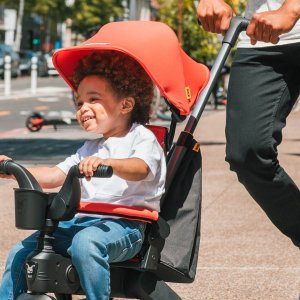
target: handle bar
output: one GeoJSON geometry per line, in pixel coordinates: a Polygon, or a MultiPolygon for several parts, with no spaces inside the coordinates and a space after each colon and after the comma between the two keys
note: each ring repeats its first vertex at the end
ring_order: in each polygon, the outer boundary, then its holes
{"type": "MultiPolygon", "coordinates": [[[[250,21],[242,17],[238,16],[232,18],[231,21],[230,26],[226,33],[222,42],[222,46],[210,72],[210,79],[206,87],[201,93],[198,98],[189,117],[184,130],[182,133],[187,132],[193,134],[215,85],[219,78],[222,70],[228,57],[232,47],[234,46],[237,40],[240,33],[246,30],[248,26],[250,21]]],[[[183,146],[177,146],[174,151],[168,163],[168,175],[165,190],[166,188],[166,193],[170,187],[174,177],[183,158],[186,152],[186,148],[183,146]]],[[[164,203],[162,199],[161,204],[164,203]]]]}
{"type": "Polygon", "coordinates": [[[250,22],[250,21],[240,16],[236,16],[231,19],[230,26],[226,33],[222,42],[222,46],[214,63],[210,72],[210,79],[207,85],[204,89],[199,96],[193,109],[190,117],[185,128],[185,131],[193,133],[198,123],[214,87],[218,80],[220,76],[222,68],[223,68],[232,48],[236,43],[240,33],[246,30],[250,22]]]}
{"type": "MultiPolygon", "coordinates": [[[[43,191],[37,181],[29,171],[24,167],[17,163],[12,160],[5,160],[0,162],[0,174],[2,173],[8,175],[13,175],[16,179],[20,188],[43,191]]],[[[111,177],[113,173],[113,169],[109,166],[101,165],[94,172],[93,177],[100,178],[106,178],[111,177]]],[[[84,174],[80,174],[78,166],[73,166],[69,172],[71,177],[83,178],[84,174]]]]}
{"type": "MultiPolygon", "coordinates": [[[[80,190],[80,186],[78,178],[83,178],[85,174],[80,174],[79,170],[78,165],[74,165],[69,171],[64,183],[62,187],[58,193],[54,197],[51,203],[48,215],[51,219],[58,220],[67,220],[74,215],[79,203],[81,194],[80,190]]],[[[107,178],[113,176],[113,170],[111,166],[102,165],[98,167],[96,171],[94,172],[93,177],[103,178],[107,178]]]]}
{"type": "MultiPolygon", "coordinates": [[[[79,180],[78,178],[83,178],[85,174],[80,174],[78,165],[75,165],[70,168],[64,183],[59,192],[55,194],[48,194],[50,207],[48,211],[47,218],[54,220],[69,220],[75,213],[79,203],[81,195],[79,180]]],[[[20,188],[19,191],[29,191],[29,190],[41,192],[40,194],[46,195],[35,178],[27,169],[11,160],[0,161],[0,172],[9,175],[13,175],[16,179],[20,188]]],[[[105,166],[103,165],[98,167],[94,173],[93,177],[104,178],[111,177],[113,173],[113,170],[111,166],[105,166]]]]}
{"type": "Polygon", "coordinates": [[[0,161],[0,173],[3,173],[7,175],[13,175],[16,179],[20,188],[24,188],[25,189],[42,191],[42,189],[37,181],[29,171],[22,166],[18,164],[11,160],[0,161]]]}
{"type": "Polygon", "coordinates": [[[249,20],[243,17],[237,16],[236,16],[232,18],[229,29],[227,31],[223,39],[222,43],[227,43],[231,45],[233,47],[237,41],[238,37],[241,32],[246,30],[250,22],[249,20]]]}

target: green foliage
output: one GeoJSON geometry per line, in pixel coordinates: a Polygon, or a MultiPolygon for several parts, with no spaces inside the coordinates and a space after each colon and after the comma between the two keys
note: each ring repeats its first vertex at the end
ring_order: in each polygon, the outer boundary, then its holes
{"type": "Polygon", "coordinates": [[[77,0],[74,5],[72,14],[71,18],[73,22],[72,28],[77,32],[83,33],[89,28],[96,26],[100,26],[104,24],[117,19],[121,17],[123,13],[122,0],[77,0]]]}
{"type": "MultiPolygon", "coordinates": [[[[123,13],[122,0],[75,0],[73,7],[67,7],[64,0],[24,0],[25,6],[24,11],[24,15],[30,15],[34,13],[45,18],[51,18],[52,21],[61,22],[68,18],[72,19],[73,23],[72,28],[78,33],[85,33],[88,28],[95,26],[100,26],[110,21],[115,20],[121,17],[123,13]]],[[[18,9],[19,1],[4,0],[0,0],[0,5],[3,5],[8,8],[18,9]]]]}

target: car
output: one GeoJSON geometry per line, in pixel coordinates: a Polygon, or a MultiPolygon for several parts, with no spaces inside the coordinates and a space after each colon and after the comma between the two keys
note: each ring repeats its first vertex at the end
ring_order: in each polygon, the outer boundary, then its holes
{"type": "Polygon", "coordinates": [[[0,77],[4,78],[4,63],[5,65],[4,59],[7,55],[11,57],[11,76],[14,77],[18,77],[18,76],[20,73],[19,66],[20,62],[20,58],[18,54],[13,48],[11,45],[0,43],[0,77]]]}
{"type": "Polygon", "coordinates": [[[57,75],[59,74],[57,70],[55,68],[52,61],[52,57],[54,53],[54,50],[53,50],[49,52],[44,55],[47,61],[48,69],[48,74],[51,75],[57,75]]]}
{"type": "Polygon", "coordinates": [[[20,60],[20,71],[22,75],[30,75],[31,72],[32,60],[33,57],[37,57],[37,73],[39,77],[48,76],[48,66],[46,58],[41,53],[32,51],[33,50],[22,50],[19,52],[20,60]]]}

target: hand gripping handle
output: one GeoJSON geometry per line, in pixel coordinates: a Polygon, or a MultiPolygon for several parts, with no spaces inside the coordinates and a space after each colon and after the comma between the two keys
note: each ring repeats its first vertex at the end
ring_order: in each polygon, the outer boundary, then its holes
{"type": "MultiPolygon", "coordinates": [[[[97,170],[93,172],[93,176],[91,177],[102,178],[108,178],[112,176],[113,174],[113,168],[110,166],[105,165],[101,165],[96,169],[97,170]]],[[[85,175],[80,173],[79,170],[78,166],[74,166],[73,175],[74,176],[81,178],[85,177],[85,175]]]]}
{"type": "Polygon", "coordinates": [[[234,46],[241,32],[246,30],[250,22],[249,20],[243,17],[237,16],[232,18],[229,29],[227,31],[222,42],[223,43],[227,43],[231,45],[232,46],[234,46]]]}

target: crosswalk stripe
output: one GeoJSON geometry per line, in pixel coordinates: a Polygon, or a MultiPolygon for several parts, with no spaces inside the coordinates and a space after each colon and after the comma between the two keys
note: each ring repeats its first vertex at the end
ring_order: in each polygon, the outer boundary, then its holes
{"type": "Polygon", "coordinates": [[[0,111],[0,116],[7,116],[11,114],[11,111],[0,111]]]}

